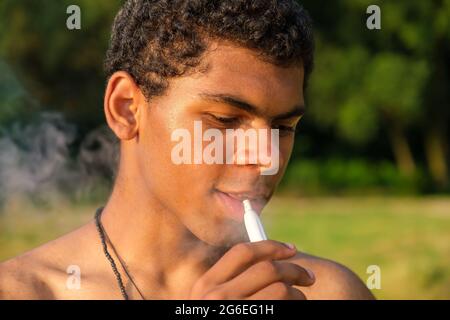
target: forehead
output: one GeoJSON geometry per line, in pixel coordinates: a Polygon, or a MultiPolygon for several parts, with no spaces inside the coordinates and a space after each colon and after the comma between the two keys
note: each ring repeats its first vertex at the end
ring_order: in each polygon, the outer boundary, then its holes
{"type": "Polygon", "coordinates": [[[303,82],[304,72],[302,67],[295,66],[286,68],[276,66],[258,58],[252,50],[223,43],[213,43],[205,55],[202,64],[207,67],[206,72],[195,73],[171,80],[169,89],[175,96],[182,95],[188,99],[195,99],[200,92],[225,93],[244,98],[249,102],[264,109],[269,113],[281,112],[300,104],[304,104],[303,89],[303,82]]]}

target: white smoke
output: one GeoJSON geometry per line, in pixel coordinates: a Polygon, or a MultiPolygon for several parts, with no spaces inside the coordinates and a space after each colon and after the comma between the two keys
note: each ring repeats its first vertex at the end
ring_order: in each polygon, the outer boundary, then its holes
{"type": "Polygon", "coordinates": [[[80,144],[76,142],[77,134],[76,126],[67,122],[61,113],[53,112],[38,112],[44,109],[37,100],[30,95],[7,62],[0,57],[0,205],[9,199],[19,197],[24,197],[46,201],[61,197],[79,198],[88,195],[92,195],[97,187],[102,184],[106,186],[113,181],[118,154],[118,148],[116,140],[112,133],[106,125],[90,132],[80,144]]]}
{"type": "Polygon", "coordinates": [[[113,181],[117,158],[117,144],[110,130],[106,127],[102,127],[90,133],[81,144],[79,149],[71,154],[72,146],[77,134],[75,126],[65,121],[62,115],[57,113],[42,113],[33,121],[26,124],[15,123],[10,130],[3,129],[0,135],[0,198],[4,201],[12,197],[26,197],[48,199],[64,196],[80,196],[90,193],[97,183],[113,181]]]}

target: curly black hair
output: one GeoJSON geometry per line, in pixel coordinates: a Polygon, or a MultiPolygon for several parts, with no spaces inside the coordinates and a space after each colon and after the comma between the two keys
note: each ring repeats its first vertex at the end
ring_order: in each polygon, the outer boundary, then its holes
{"type": "Polygon", "coordinates": [[[118,13],[114,20],[110,42],[105,61],[105,70],[108,78],[115,72],[120,70],[128,72],[140,87],[148,101],[153,96],[163,95],[168,86],[168,79],[180,76],[195,70],[200,71],[203,54],[212,40],[224,40],[245,48],[252,49],[262,59],[275,65],[285,67],[303,65],[305,72],[304,88],[313,67],[313,59],[314,43],[312,31],[312,23],[307,11],[294,0],[127,0],[118,13]]]}

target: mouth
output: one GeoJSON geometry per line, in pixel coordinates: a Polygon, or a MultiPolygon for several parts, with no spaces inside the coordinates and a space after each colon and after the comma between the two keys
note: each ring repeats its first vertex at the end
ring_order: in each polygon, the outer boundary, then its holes
{"type": "Polygon", "coordinates": [[[250,191],[246,192],[227,192],[215,189],[215,195],[218,200],[226,213],[233,219],[239,222],[243,222],[244,212],[242,201],[248,199],[251,203],[253,209],[260,215],[262,210],[267,203],[269,198],[267,195],[250,191]]]}

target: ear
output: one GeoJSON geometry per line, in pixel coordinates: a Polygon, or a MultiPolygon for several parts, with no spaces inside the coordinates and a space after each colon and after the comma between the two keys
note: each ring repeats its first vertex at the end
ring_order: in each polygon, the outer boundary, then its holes
{"type": "Polygon", "coordinates": [[[104,110],[107,122],[109,126],[119,139],[124,140],[131,140],[137,136],[139,127],[139,115],[142,111],[141,109],[144,105],[145,100],[141,91],[131,76],[122,70],[113,74],[108,81],[104,99],[104,110]]]}

